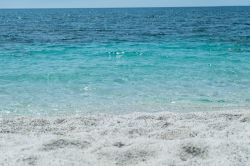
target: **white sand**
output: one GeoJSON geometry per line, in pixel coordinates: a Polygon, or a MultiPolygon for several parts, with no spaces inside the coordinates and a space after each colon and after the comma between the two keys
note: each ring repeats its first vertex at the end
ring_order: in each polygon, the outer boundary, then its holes
{"type": "Polygon", "coordinates": [[[0,119],[0,166],[14,165],[12,166],[25,165],[53,166],[60,165],[80,165],[107,166],[118,165],[125,166],[129,165],[154,166],[204,165],[209,166],[214,166],[218,165],[225,166],[233,165],[242,166],[250,165],[250,112],[221,112],[199,113],[137,113],[126,115],[99,115],[70,117],[32,118],[27,117],[5,118],[0,119]]]}

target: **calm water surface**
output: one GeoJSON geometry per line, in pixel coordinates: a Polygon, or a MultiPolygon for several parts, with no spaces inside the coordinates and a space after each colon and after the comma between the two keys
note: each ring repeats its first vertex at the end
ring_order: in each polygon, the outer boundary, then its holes
{"type": "Polygon", "coordinates": [[[162,111],[206,111],[222,109],[250,109],[250,7],[226,7],[222,8],[163,8],[117,9],[54,9],[32,10],[0,10],[0,115],[30,114],[35,115],[83,113],[101,112],[122,113],[137,111],[145,111],[149,112],[162,111]]]}

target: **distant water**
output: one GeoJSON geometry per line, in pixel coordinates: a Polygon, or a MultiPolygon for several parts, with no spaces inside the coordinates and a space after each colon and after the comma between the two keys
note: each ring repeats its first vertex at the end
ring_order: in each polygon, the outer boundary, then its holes
{"type": "Polygon", "coordinates": [[[0,114],[37,114],[63,114],[101,112],[124,113],[136,111],[207,111],[217,109],[245,109],[250,108],[250,7],[224,7],[222,8],[163,8],[107,9],[61,9],[27,10],[0,10],[0,114]]]}

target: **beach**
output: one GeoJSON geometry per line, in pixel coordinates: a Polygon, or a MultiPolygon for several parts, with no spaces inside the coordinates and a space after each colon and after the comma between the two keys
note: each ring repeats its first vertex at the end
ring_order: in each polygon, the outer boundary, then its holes
{"type": "Polygon", "coordinates": [[[76,165],[109,166],[116,165],[120,166],[131,165],[156,165],[160,166],[189,165],[230,165],[245,166],[250,163],[250,133],[249,129],[250,125],[250,112],[246,111],[233,111],[217,112],[174,113],[170,112],[154,113],[133,113],[121,115],[109,114],[103,114],[54,117],[30,117],[26,116],[14,117],[2,117],[0,120],[0,165],[36,165],[40,166],[45,165],[76,165]]]}
{"type": "Polygon", "coordinates": [[[250,34],[250,7],[234,6],[230,7],[205,7],[101,8],[89,8],[13,9],[0,9],[0,166],[166,166],[250,166],[250,34]]]}

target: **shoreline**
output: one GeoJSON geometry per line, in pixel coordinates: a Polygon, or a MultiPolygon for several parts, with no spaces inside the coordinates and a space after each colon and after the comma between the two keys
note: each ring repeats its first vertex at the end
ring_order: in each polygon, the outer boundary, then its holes
{"type": "Polygon", "coordinates": [[[14,117],[0,117],[0,165],[82,165],[170,165],[247,165],[250,161],[250,111],[217,111],[212,112],[199,112],[177,113],[170,112],[148,113],[133,113],[121,115],[104,114],[71,116],[63,117],[14,117]]]}

